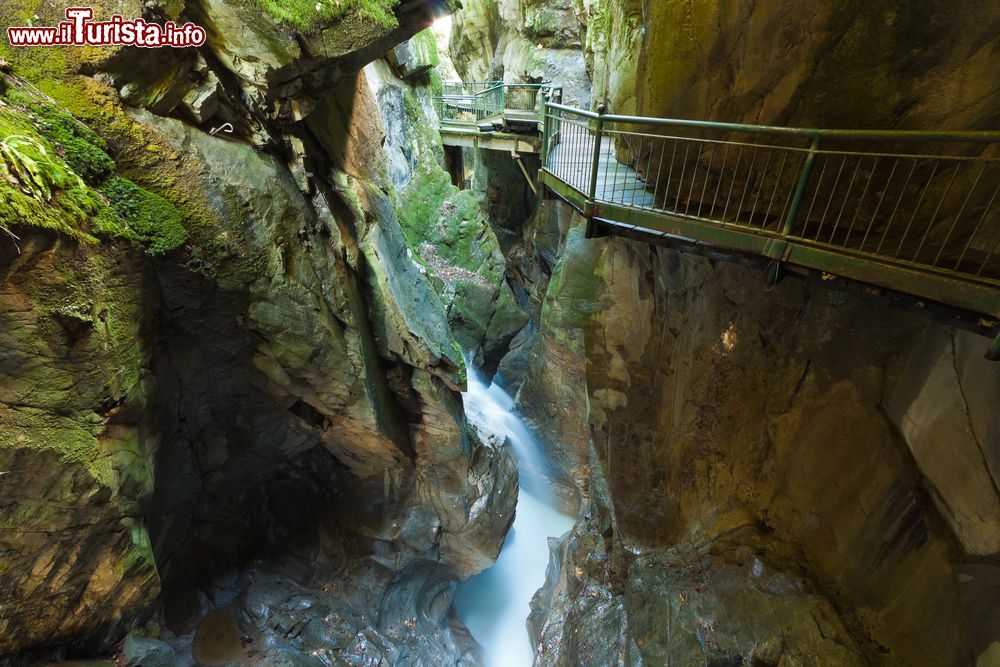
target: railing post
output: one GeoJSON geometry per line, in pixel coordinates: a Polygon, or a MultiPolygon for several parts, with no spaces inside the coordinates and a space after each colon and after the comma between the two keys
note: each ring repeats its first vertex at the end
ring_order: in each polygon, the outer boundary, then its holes
{"type": "Polygon", "coordinates": [[[596,122],[593,158],[588,196],[588,205],[592,205],[596,201],[597,187],[597,181],[599,169],[604,127],[603,115],[608,112],[605,104],[601,103],[597,109],[599,116],[596,122]]]}
{"type": "Polygon", "coordinates": [[[795,191],[783,229],[783,236],[790,236],[793,230],[795,221],[807,188],[820,146],[820,137],[817,133],[813,138],[800,178],[795,191]]]}
{"type": "Polygon", "coordinates": [[[547,162],[549,150],[550,121],[548,111],[548,102],[543,98],[542,108],[541,106],[542,114],[541,147],[540,157],[541,167],[543,170],[547,168],[547,162]]]}

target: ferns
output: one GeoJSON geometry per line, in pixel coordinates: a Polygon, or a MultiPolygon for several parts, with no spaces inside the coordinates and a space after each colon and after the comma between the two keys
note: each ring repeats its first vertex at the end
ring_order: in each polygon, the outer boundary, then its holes
{"type": "Polygon", "coordinates": [[[38,139],[23,135],[12,135],[0,140],[0,176],[13,186],[18,187],[25,193],[48,202],[56,190],[64,190],[76,185],[83,186],[78,176],[51,158],[45,145],[38,139]]]}

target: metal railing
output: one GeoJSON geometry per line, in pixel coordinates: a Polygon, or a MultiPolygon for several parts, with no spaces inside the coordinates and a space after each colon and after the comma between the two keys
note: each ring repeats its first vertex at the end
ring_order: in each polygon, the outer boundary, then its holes
{"type": "Polygon", "coordinates": [[[502,84],[504,82],[497,80],[490,81],[474,82],[454,81],[444,82],[442,87],[444,96],[473,96],[486,90],[502,84]]]}
{"type": "Polygon", "coordinates": [[[433,98],[439,118],[445,124],[471,126],[510,113],[522,120],[543,119],[545,104],[550,100],[561,101],[562,88],[548,83],[536,84],[506,84],[499,82],[448,82],[443,85],[443,94],[433,98]]]}
{"type": "Polygon", "coordinates": [[[590,112],[550,102],[545,107],[542,154],[544,169],[584,196],[587,202],[672,217],[808,245],[871,260],[1000,286],[1000,133],[896,132],[803,129],[621,116],[590,112]]]}

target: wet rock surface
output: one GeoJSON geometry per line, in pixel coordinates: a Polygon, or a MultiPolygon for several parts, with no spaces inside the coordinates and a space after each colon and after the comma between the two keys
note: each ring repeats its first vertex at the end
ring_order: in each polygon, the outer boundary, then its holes
{"type": "MultiPolygon", "coordinates": [[[[116,3],[123,15],[193,20],[209,28],[209,44],[199,53],[119,49],[0,53],[10,68],[101,134],[78,167],[89,181],[72,186],[61,165],[79,143],[53,143],[48,198],[14,175],[0,182],[5,203],[28,192],[47,225],[0,216],[0,653],[8,664],[112,655],[134,665],[478,665],[484,657],[450,610],[454,582],[488,568],[500,549],[516,501],[517,471],[510,449],[469,429],[458,394],[466,382],[462,347],[516,395],[516,406],[554,459],[551,481],[563,508],[582,511],[576,529],[553,547],[549,575],[528,619],[540,665],[779,664],[991,665],[1000,656],[998,489],[997,369],[981,361],[986,342],[861,297],[790,278],[768,291],[758,269],[618,239],[584,239],[584,221],[559,202],[537,203],[509,155],[466,155],[476,172],[471,193],[451,185],[430,99],[438,87],[435,46],[424,31],[443,3],[335,3],[332,16],[277,16],[244,2],[116,3]],[[101,229],[110,204],[94,194],[107,176],[130,179],[174,208],[184,235],[160,252],[121,230],[101,229]]],[[[782,8],[747,2],[724,6],[671,2],[467,0],[449,51],[463,78],[564,84],[564,101],[586,107],[605,100],[614,112],[796,125],[979,129],[997,125],[996,12],[938,3],[782,8]]],[[[53,118],[11,119],[26,85],[3,77],[0,120],[44,147],[53,118]]],[[[15,1],[0,8],[4,23],[57,21],[61,8],[15,1]]]]}
{"type": "MultiPolygon", "coordinates": [[[[4,336],[8,336],[0,426],[0,496],[4,509],[0,585],[4,608],[0,653],[51,658],[111,654],[129,628],[144,627],[124,648],[135,664],[171,660],[220,664],[317,664],[316,651],[337,649],[356,664],[476,664],[474,645],[449,617],[451,583],[488,567],[499,551],[516,500],[517,468],[507,448],[482,443],[466,423],[457,391],[464,386],[465,367],[440,296],[408,252],[380,122],[360,68],[429,23],[426,6],[412,7],[382,26],[350,14],[315,29],[303,41],[264,38],[289,32],[263,14],[248,22],[242,6],[211,2],[145,8],[206,23],[211,38],[201,57],[178,52],[139,55],[113,48],[90,60],[76,52],[47,70],[22,52],[11,65],[109,140],[116,170],[175,206],[186,232],[185,243],[153,257],[125,243],[84,243],[52,233],[22,234],[20,251],[5,240],[2,251],[4,336]],[[24,605],[42,596],[50,601],[41,615],[24,605]],[[317,108],[323,118],[294,124],[317,108]],[[210,132],[225,120],[233,131],[210,132]],[[309,63],[299,47],[309,42],[309,63]]],[[[403,83],[384,65],[380,72],[394,87],[427,105],[431,80],[403,83]]]]}
{"type": "MultiPolygon", "coordinates": [[[[518,393],[518,404],[554,453],[582,499],[584,516],[572,536],[554,548],[549,580],[538,596],[531,622],[541,664],[971,664],[989,661],[1000,629],[992,616],[976,612],[994,590],[988,561],[995,552],[995,431],[974,397],[995,394],[996,369],[980,358],[988,342],[841,292],[789,279],[768,292],[758,271],[620,239],[584,240],[582,221],[565,205],[544,203],[531,220],[503,223],[521,234],[505,241],[515,292],[533,315],[500,367],[518,393]]],[[[586,29],[574,35],[567,20],[547,18],[548,29],[532,36],[539,56],[555,58],[561,48],[580,49],[593,83],[591,103],[606,101],[614,113],[820,127],[987,128],[999,108],[996,86],[979,74],[997,19],[950,11],[943,3],[902,7],[846,5],[785,11],[753,3],[695,7],[687,3],[597,3],[577,7],[586,29]],[[962,89],[947,101],[938,98],[954,85],[962,89]]],[[[532,2],[481,2],[460,19],[451,53],[458,71],[507,77],[533,67],[518,45],[531,31],[532,2]],[[508,17],[517,30],[489,29],[492,15],[508,17]]]]}
{"type": "MultiPolygon", "coordinates": [[[[855,296],[789,280],[759,299],[749,270],[621,240],[573,243],[583,221],[572,225],[546,296],[582,318],[575,322],[584,360],[592,442],[584,511],[590,514],[560,551],[533,622],[550,664],[604,664],[609,660],[693,660],[706,649],[717,660],[817,660],[834,664],[866,664],[872,660],[918,664],[970,664],[995,638],[994,621],[973,612],[992,591],[989,576],[980,568],[974,577],[984,587],[975,593],[961,584],[959,573],[973,562],[992,532],[968,527],[988,516],[993,497],[988,470],[977,446],[946,457],[932,455],[928,443],[950,441],[957,447],[978,418],[953,399],[914,413],[932,421],[903,422],[899,429],[890,417],[895,399],[903,411],[959,378],[985,386],[946,363],[947,373],[932,370],[966,344],[976,369],[992,378],[994,369],[981,359],[987,340],[927,333],[930,343],[920,343],[922,330],[937,328],[909,314],[890,313],[855,296]],[[767,626],[771,614],[792,619],[814,617],[821,630],[792,622],[767,626]],[[984,486],[949,481],[961,466],[984,486]],[[869,339],[863,329],[877,318],[880,338],[869,339]],[[979,541],[960,546],[958,540],[973,533],[979,541]],[[601,276],[602,287],[592,292],[593,276],[601,276]],[[602,640],[589,642],[595,628],[602,640]]],[[[544,392],[547,385],[528,371],[519,393],[544,392]]]]}
{"type": "Polygon", "coordinates": [[[143,319],[156,295],[143,272],[146,263],[137,254],[125,253],[114,259],[45,232],[26,233],[19,242],[20,252],[5,241],[0,253],[3,281],[0,291],[0,340],[5,351],[0,360],[0,568],[0,654],[56,636],[80,635],[99,642],[122,632],[126,617],[141,613],[158,595],[158,582],[145,524],[139,519],[148,506],[153,489],[148,447],[141,441],[139,421],[146,407],[146,393],[151,385],[148,348],[139,343],[149,330],[143,319]],[[121,611],[95,622],[89,610],[102,607],[121,611]],[[41,609],[36,601],[49,600],[41,609]]]}

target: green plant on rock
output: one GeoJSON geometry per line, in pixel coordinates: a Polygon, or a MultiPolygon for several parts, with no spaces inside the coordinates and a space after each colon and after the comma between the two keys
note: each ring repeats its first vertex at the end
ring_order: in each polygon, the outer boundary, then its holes
{"type": "Polygon", "coordinates": [[[72,116],[52,105],[39,105],[31,108],[38,120],[41,132],[54,144],[61,147],[64,152],[63,156],[68,165],[88,183],[95,184],[103,180],[115,169],[115,162],[106,152],[106,144],[101,138],[88,128],[75,120],[72,116]]]}
{"type": "Polygon", "coordinates": [[[26,112],[26,116],[36,124],[38,130],[53,146],[57,147],[66,163],[89,184],[97,184],[106,178],[116,167],[114,160],[108,155],[106,142],[99,136],[64,110],[44,100],[41,96],[30,94],[23,89],[11,91],[8,97],[15,104],[26,112]]]}
{"type": "Polygon", "coordinates": [[[53,159],[45,145],[35,137],[15,134],[4,137],[0,142],[0,177],[27,194],[45,201],[50,201],[57,190],[67,189],[80,179],[53,159]]]}
{"type": "Polygon", "coordinates": [[[392,10],[399,4],[399,0],[251,0],[250,4],[268,13],[271,17],[300,30],[307,32],[326,22],[342,18],[348,15],[354,15],[369,21],[383,28],[396,28],[398,22],[392,10]]]}
{"type": "MultiPolygon", "coordinates": [[[[171,203],[159,196],[144,189],[127,179],[115,176],[101,187],[101,191],[107,198],[115,212],[123,220],[132,235],[146,245],[147,251],[152,255],[163,254],[180,246],[187,239],[187,232],[182,223],[182,215],[171,203]]],[[[115,221],[106,219],[103,223],[114,229],[115,221]]]]}
{"type": "Polygon", "coordinates": [[[86,185],[55,153],[40,136],[32,135],[30,127],[19,126],[15,121],[8,123],[9,118],[0,112],[0,229],[13,236],[9,229],[16,226],[40,227],[56,230],[78,239],[94,242],[94,238],[84,231],[87,221],[105,207],[99,196],[86,185]]]}

